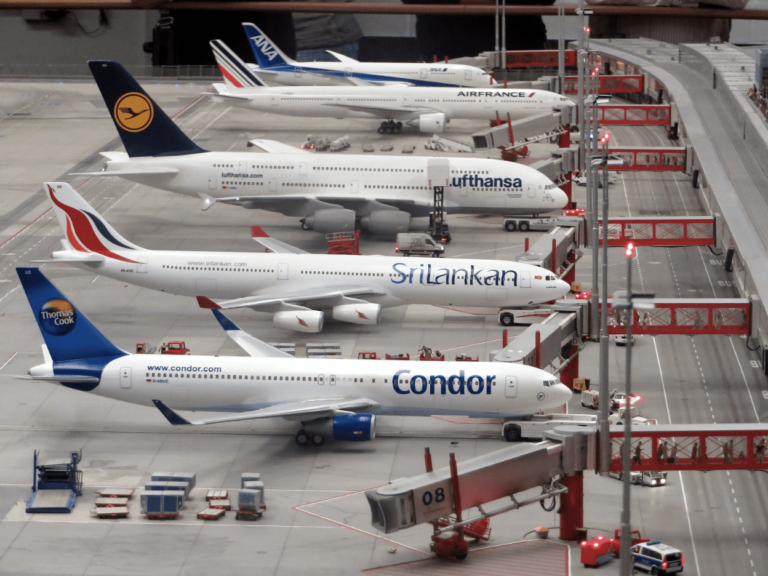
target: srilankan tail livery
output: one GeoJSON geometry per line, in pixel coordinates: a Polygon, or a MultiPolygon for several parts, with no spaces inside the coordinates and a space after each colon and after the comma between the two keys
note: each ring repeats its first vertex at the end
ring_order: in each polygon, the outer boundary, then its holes
{"type": "Polygon", "coordinates": [[[444,63],[410,63],[362,62],[328,50],[339,61],[333,62],[298,62],[291,59],[257,27],[251,23],[243,23],[243,27],[259,67],[248,65],[246,66],[270,83],[293,86],[340,85],[384,85],[390,83],[427,87],[486,87],[494,85],[493,76],[479,68],[462,64],[444,63]]]}
{"type": "Polygon", "coordinates": [[[217,202],[272,211],[299,218],[304,228],[323,233],[353,230],[356,226],[375,234],[393,234],[409,230],[411,217],[426,217],[433,209],[433,190],[429,182],[436,165],[451,175],[445,190],[444,205],[446,213],[521,215],[537,215],[564,208],[568,202],[566,194],[543,174],[529,167],[499,160],[471,158],[436,158],[418,157],[398,158],[396,162],[385,156],[347,155],[320,156],[272,140],[254,140],[267,154],[240,152],[209,152],[200,148],[183,133],[119,63],[110,61],[90,61],[89,65],[127,152],[102,152],[108,160],[102,171],[82,174],[97,177],[118,176],[143,184],[201,199],[205,210],[217,202]]]}
{"type": "Polygon", "coordinates": [[[242,331],[216,309],[214,314],[228,335],[248,353],[249,357],[177,356],[132,355],[123,351],[108,340],[37,268],[16,268],[43,338],[45,363],[31,368],[25,378],[59,383],[72,389],[138,405],[157,407],[172,425],[201,425],[279,417],[302,423],[295,440],[302,445],[321,445],[327,439],[362,441],[374,439],[376,415],[461,415],[473,417],[521,417],[560,406],[570,399],[571,392],[546,371],[519,364],[438,362],[408,364],[364,360],[306,359],[294,358],[242,331]],[[177,410],[228,412],[228,416],[192,421],[178,415],[177,410]]]}
{"type": "Polygon", "coordinates": [[[226,104],[273,114],[302,117],[324,117],[333,118],[352,117],[383,120],[378,133],[399,133],[404,123],[426,133],[443,132],[450,119],[491,120],[498,117],[508,117],[515,120],[574,105],[570,100],[553,92],[532,89],[487,87],[481,88],[444,88],[411,86],[400,84],[377,86],[353,86],[347,85],[314,87],[310,86],[274,87],[266,86],[240,58],[220,40],[211,40],[210,45],[227,84],[213,84],[217,93],[213,98],[226,104]]]}
{"type": "Polygon", "coordinates": [[[456,306],[513,307],[558,299],[569,291],[569,285],[546,270],[523,263],[497,260],[451,259],[418,261],[399,257],[331,255],[311,254],[269,237],[259,227],[254,227],[254,239],[273,252],[234,253],[146,250],[125,239],[67,183],[46,183],[45,188],[64,235],[63,249],[52,253],[52,259],[38,262],[67,263],[88,271],[136,285],[179,295],[198,297],[201,306],[217,309],[247,308],[271,314],[277,327],[303,332],[320,332],[327,314],[337,321],[368,325],[378,324],[382,308],[411,304],[456,306]]]}

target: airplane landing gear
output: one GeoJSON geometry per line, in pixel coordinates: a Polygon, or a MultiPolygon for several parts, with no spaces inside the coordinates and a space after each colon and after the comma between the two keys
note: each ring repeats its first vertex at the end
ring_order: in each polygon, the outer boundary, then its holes
{"type": "Polygon", "coordinates": [[[304,447],[311,445],[315,447],[319,447],[323,445],[325,440],[324,436],[320,434],[309,432],[303,429],[298,431],[295,437],[295,440],[298,445],[304,447]]]}
{"type": "Polygon", "coordinates": [[[295,437],[296,443],[300,446],[307,446],[310,440],[309,436],[303,429],[298,431],[295,437]]]}
{"type": "Polygon", "coordinates": [[[402,127],[402,122],[396,122],[392,120],[388,120],[381,123],[380,127],[378,129],[378,134],[400,134],[402,127]]]}

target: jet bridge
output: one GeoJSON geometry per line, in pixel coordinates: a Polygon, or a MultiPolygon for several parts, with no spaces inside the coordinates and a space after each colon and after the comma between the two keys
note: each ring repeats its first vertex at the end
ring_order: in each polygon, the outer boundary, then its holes
{"type": "MultiPolygon", "coordinates": [[[[594,449],[589,445],[594,436],[594,426],[565,426],[544,434],[550,439],[534,444],[516,444],[498,451],[460,463],[456,467],[460,493],[460,507],[456,506],[457,490],[453,489],[451,468],[445,467],[410,478],[396,480],[385,486],[365,492],[372,514],[372,523],[375,528],[388,534],[428,522],[436,522],[455,513],[510,496],[514,504],[489,512],[481,511],[482,517],[487,518],[532,503],[553,497],[566,491],[557,481],[568,475],[575,475],[594,467],[594,449]],[[542,487],[542,495],[520,502],[513,496],[535,487],[542,487]]],[[[434,529],[437,533],[454,530],[457,525],[434,529]]]]}
{"type": "Polygon", "coordinates": [[[560,108],[553,108],[552,112],[543,113],[514,121],[507,121],[473,134],[474,149],[485,149],[501,147],[512,145],[522,145],[556,137],[568,130],[570,125],[575,122],[575,106],[569,105],[560,108]]]}

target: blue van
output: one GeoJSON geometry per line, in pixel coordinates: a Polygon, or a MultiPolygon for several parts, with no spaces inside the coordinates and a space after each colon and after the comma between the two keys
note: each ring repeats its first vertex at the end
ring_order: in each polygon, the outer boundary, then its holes
{"type": "Polygon", "coordinates": [[[680,550],[657,541],[644,543],[633,546],[631,550],[634,567],[647,571],[654,576],[679,573],[683,571],[684,563],[683,555],[680,550]]]}

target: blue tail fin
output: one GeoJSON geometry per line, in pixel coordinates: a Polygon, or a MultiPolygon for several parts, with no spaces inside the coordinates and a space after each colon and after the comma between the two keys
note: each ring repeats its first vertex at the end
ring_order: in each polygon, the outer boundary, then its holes
{"type": "Polygon", "coordinates": [[[70,363],[71,370],[65,370],[60,373],[70,373],[74,370],[79,373],[98,371],[109,361],[127,354],[115,346],[101,334],[85,316],[75,308],[61,292],[51,284],[38,268],[28,267],[20,267],[16,270],[54,364],[62,362],[70,363]]]}
{"type": "Polygon", "coordinates": [[[260,30],[253,23],[243,23],[243,27],[248,38],[253,52],[259,67],[266,69],[271,67],[292,65],[296,63],[285,54],[260,30]]]}
{"type": "Polygon", "coordinates": [[[129,157],[183,155],[206,152],[183,133],[153,100],[147,94],[121,64],[113,61],[89,61],[89,66],[125,147],[129,157]]]}

